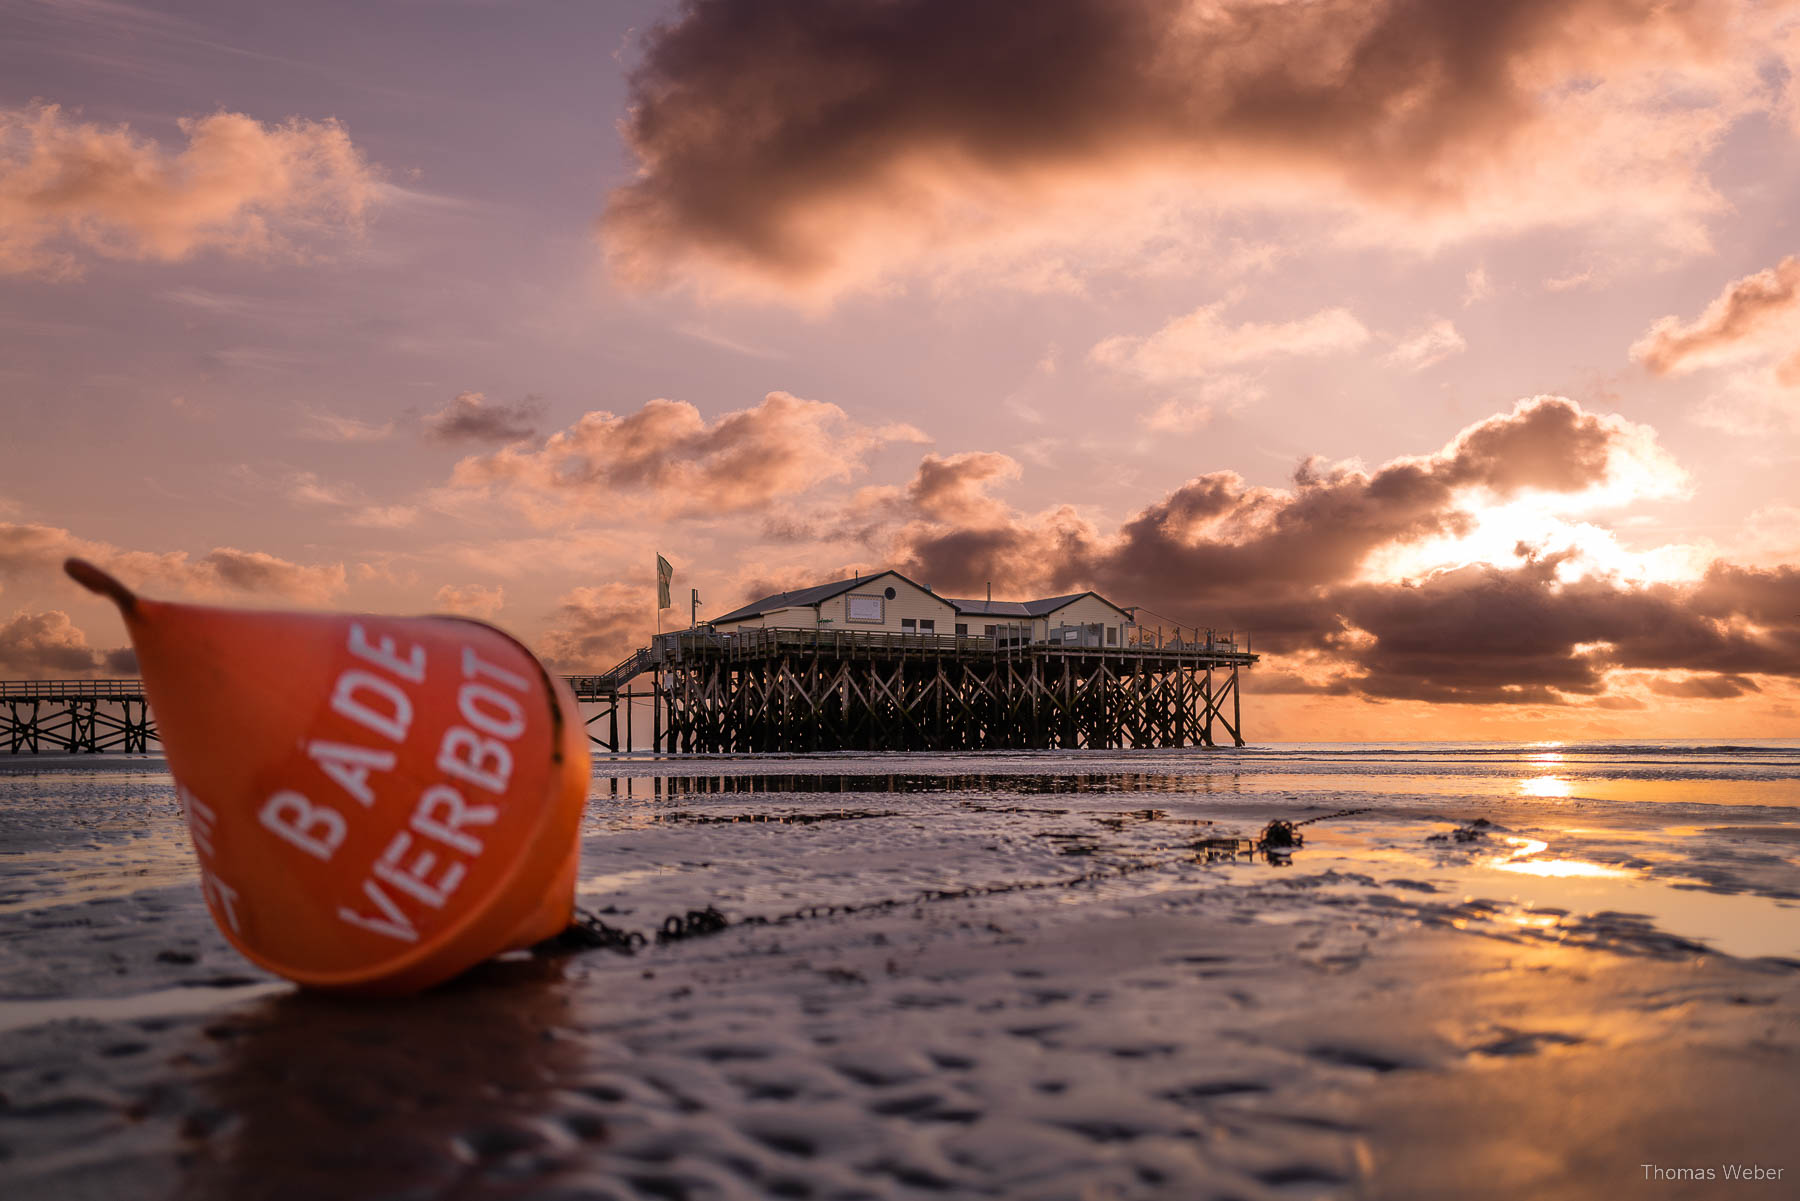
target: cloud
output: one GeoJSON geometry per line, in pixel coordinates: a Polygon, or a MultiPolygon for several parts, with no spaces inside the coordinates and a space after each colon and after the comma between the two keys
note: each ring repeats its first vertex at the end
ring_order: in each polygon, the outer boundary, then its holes
{"type": "MultiPolygon", "coordinates": [[[[868,537],[888,537],[897,558],[951,588],[966,589],[988,581],[1020,589],[1064,588],[1082,580],[1102,580],[1152,606],[1205,604],[1259,590],[1279,594],[1349,581],[1376,549],[1469,531],[1477,510],[1523,496],[1553,496],[1565,507],[1669,493],[1681,476],[1648,427],[1592,412],[1565,398],[1545,396],[1521,401],[1510,411],[1471,424],[1433,455],[1395,459],[1373,471],[1314,458],[1301,463],[1288,490],[1256,486],[1229,470],[1194,477],[1126,520],[1110,539],[1070,506],[1026,518],[983,493],[994,474],[986,463],[969,456],[926,460],[906,495],[924,494],[927,479],[943,490],[950,475],[962,500],[954,521],[915,504],[884,525],[879,517],[895,511],[893,496],[881,497],[886,511],[865,504],[868,537]]],[[[840,531],[856,529],[854,512],[840,531]]]]}
{"type": "Polygon", "coordinates": [[[1683,699],[1728,699],[1762,691],[1755,681],[1746,677],[1728,675],[1702,676],[1658,677],[1648,681],[1649,690],[1658,695],[1683,699]]]}
{"type": "Polygon", "coordinates": [[[1658,319],[1631,348],[1632,357],[1656,375],[1678,375],[1711,368],[1729,368],[1695,414],[1697,422],[1740,435],[1765,435],[1800,426],[1800,256],[1789,256],[1775,266],[1730,282],[1691,323],[1672,315],[1658,319]]]}
{"type": "Polygon", "coordinates": [[[71,118],[57,105],[0,110],[0,273],[40,272],[55,275],[78,274],[83,256],[174,263],[208,250],[236,257],[292,256],[318,235],[357,229],[380,192],[376,173],[337,122],[293,119],[268,126],[242,114],[225,112],[179,122],[187,144],[176,152],[136,136],[127,126],[107,127],[71,118]]]}
{"type": "Polygon", "coordinates": [[[1089,354],[1094,362],[1130,372],[1155,383],[1200,378],[1213,370],[1280,356],[1321,356],[1351,352],[1368,342],[1370,333],[1352,313],[1341,307],[1327,309],[1287,322],[1227,324],[1219,317],[1226,306],[1222,303],[1206,306],[1175,319],[1148,337],[1116,336],[1098,343],[1089,354]]]}
{"type": "Polygon", "coordinates": [[[419,515],[418,506],[396,504],[392,505],[363,505],[342,518],[345,524],[368,529],[381,529],[390,530],[408,528],[415,523],[419,515]]]}
{"type": "Polygon", "coordinates": [[[615,581],[601,586],[577,587],[562,597],[549,629],[539,643],[539,653],[553,670],[575,673],[604,671],[647,642],[651,624],[650,607],[654,593],[649,583],[615,581]]]}
{"type": "Polygon", "coordinates": [[[1727,286],[1693,322],[1684,324],[1676,316],[1661,317],[1631,349],[1631,356],[1658,375],[1678,374],[1700,368],[1775,354],[1792,354],[1782,369],[1787,383],[1800,385],[1800,352],[1795,349],[1800,332],[1800,257],[1788,257],[1776,266],[1736,280],[1727,286]]]}
{"type": "Polygon", "coordinates": [[[193,564],[190,578],[201,587],[210,586],[214,580],[228,590],[322,604],[341,594],[346,588],[346,571],[342,564],[312,566],[302,565],[263,552],[221,547],[213,550],[193,564]]]}
{"type": "Polygon", "coordinates": [[[1435,321],[1399,342],[1385,358],[1386,362],[1417,372],[1464,351],[1468,345],[1451,320],[1441,319],[1435,321]]]}
{"type": "Polygon", "coordinates": [[[34,613],[21,610],[0,624],[0,675],[37,679],[88,675],[117,656],[119,651],[104,655],[88,644],[85,634],[73,624],[67,613],[57,610],[34,613]]]}
{"type": "Polygon", "coordinates": [[[610,260],[623,279],[652,287],[678,280],[795,292],[863,286],[947,255],[991,260],[995,242],[1019,242],[1018,263],[1061,278],[1067,263],[1040,250],[1085,209],[1106,210],[1105,227],[1165,222],[1168,197],[1180,196],[1201,226],[1222,209],[1308,210],[1341,235],[1431,245],[1450,238],[1544,226],[1593,229],[1616,239],[1696,250],[1705,244],[1704,220],[1724,207],[1704,175],[1704,159],[1735,120],[1780,101],[1744,64],[1770,56],[1765,34],[1778,15],[1745,0],[1295,0],[1039,0],[1024,21],[1012,9],[909,0],[847,5],[836,0],[689,0],[674,20],[651,31],[630,81],[632,106],[622,128],[639,176],[612,194],[600,227],[610,260]]]}
{"type": "Polygon", "coordinates": [[[303,565],[263,552],[220,547],[196,558],[184,551],[156,552],[126,550],[103,542],[78,537],[66,529],[38,524],[0,522],[0,581],[23,580],[35,583],[62,582],[62,562],[69,556],[86,558],[119,576],[129,587],[198,599],[258,597],[308,604],[325,604],[343,593],[348,583],[344,564],[303,565]]]}
{"type": "Polygon", "coordinates": [[[1219,412],[1229,412],[1261,400],[1268,390],[1253,378],[1236,374],[1226,374],[1199,381],[1180,395],[1167,398],[1156,407],[1140,417],[1142,424],[1150,430],[1162,433],[1187,433],[1207,423],[1219,412]]]}
{"type": "Polygon", "coordinates": [[[338,510],[338,520],[347,525],[370,529],[402,529],[414,524],[420,512],[416,506],[399,504],[381,505],[368,503],[360,489],[351,484],[327,481],[313,472],[296,472],[289,477],[286,484],[286,497],[297,504],[318,506],[338,510]]]}
{"type": "MultiPolygon", "coordinates": [[[[1043,595],[1092,587],[1121,603],[1145,605],[1155,622],[1251,631],[1283,691],[1468,704],[1624,703],[1611,682],[1613,672],[1687,672],[1718,696],[1760,674],[1800,675],[1800,569],[1715,565],[1700,579],[1626,578],[1593,561],[1575,526],[1567,547],[1508,546],[1491,561],[1467,562],[1464,539],[1495,513],[1531,503],[1566,512],[1677,491],[1681,476],[1649,428],[1554,397],[1536,397],[1467,427],[1432,454],[1398,458],[1373,469],[1309,458],[1285,488],[1259,487],[1228,471],[1194,477],[1129,517],[1113,533],[1069,506],[1022,514],[988,494],[989,481],[1011,477],[977,456],[929,457],[909,488],[869,493],[862,534],[885,561],[949,594],[978,594],[989,580],[1002,595],[1043,595]],[[1441,542],[1449,549],[1410,580],[1369,573],[1369,565],[1398,549],[1441,542]],[[959,499],[935,510],[918,500],[946,494],[959,499]]],[[[836,533],[857,533],[850,519],[836,533]]]]}
{"type": "Polygon", "coordinates": [[[1493,295],[1494,287],[1485,265],[1478,265],[1466,273],[1462,304],[1467,307],[1487,299],[1493,295]]]}
{"type": "Polygon", "coordinates": [[[989,488],[999,482],[1017,479],[1021,473],[1018,464],[1008,456],[993,452],[970,452],[947,456],[927,455],[922,458],[914,478],[905,489],[905,498],[910,505],[927,518],[952,522],[966,522],[986,519],[994,514],[996,503],[988,493],[989,488]]]}
{"type": "Polygon", "coordinates": [[[312,440],[339,443],[355,443],[381,441],[391,436],[396,428],[392,420],[378,425],[352,417],[321,410],[309,410],[304,415],[304,424],[298,432],[299,436],[312,440]]]}
{"type": "Polygon", "coordinates": [[[1616,669],[1684,670],[1727,684],[1685,685],[1685,696],[1731,696],[1746,690],[1734,682],[1751,673],[1800,677],[1800,610],[1790,609],[1779,627],[1757,628],[1740,605],[1708,616],[1695,601],[1708,590],[1590,578],[1568,584],[1557,578],[1552,561],[1542,559],[1510,572],[1486,565],[1447,571],[1422,582],[1351,589],[1338,598],[1344,619],[1371,638],[1357,643],[1347,656],[1360,673],[1352,683],[1366,695],[1443,702],[1555,702],[1568,695],[1598,695],[1607,689],[1607,672],[1616,669]]]}
{"type": "Polygon", "coordinates": [[[423,428],[428,439],[444,443],[507,443],[535,437],[537,431],[536,424],[544,412],[543,401],[530,396],[515,404],[489,403],[481,392],[463,392],[454,397],[445,407],[424,417],[423,428]]]}
{"type": "Polygon", "coordinates": [[[504,590],[501,586],[489,587],[474,586],[460,587],[446,584],[438,589],[434,598],[434,606],[440,611],[475,617],[483,620],[492,621],[504,606],[505,598],[504,590]]]}
{"type": "Polygon", "coordinates": [[[751,408],[729,412],[709,423],[694,405],[660,398],[625,416],[595,410],[535,447],[518,445],[461,460],[454,469],[447,501],[496,497],[543,521],[591,512],[595,503],[646,498],[684,515],[733,513],[759,508],[831,481],[847,480],[860,470],[867,455],[887,443],[925,441],[924,435],[908,425],[865,426],[835,404],[803,399],[777,390],[751,408]]]}

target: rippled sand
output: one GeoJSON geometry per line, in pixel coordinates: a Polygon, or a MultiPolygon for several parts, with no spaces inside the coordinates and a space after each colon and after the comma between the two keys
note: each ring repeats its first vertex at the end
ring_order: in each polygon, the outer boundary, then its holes
{"type": "Polygon", "coordinates": [[[251,968],[221,943],[201,907],[172,792],[157,760],[35,761],[0,765],[0,1195],[30,1197],[1237,1197],[1562,1197],[1787,1195],[1800,1171],[1790,1132],[1800,1098],[1800,749],[1563,758],[1449,748],[1347,757],[1329,751],[885,757],[601,764],[584,833],[583,903],[606,927],[645,935],[642,948],[514,956],[422,998],[371,1005],[303,995],[251,968]],[[1645,1181],[1643,1166],[1782,1166],[1783,1183],[1645,1181]],[[657,941],[665,919],[712,907],[728,924],[714,933],[657,941]],[[1307,822],[1290,854],[1256,853],[1255,841],[1271,819],[1307,822]]]}

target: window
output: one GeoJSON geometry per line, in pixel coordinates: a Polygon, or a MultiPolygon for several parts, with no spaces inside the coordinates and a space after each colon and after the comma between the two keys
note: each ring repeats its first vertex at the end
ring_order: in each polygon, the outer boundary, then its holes
{"type": "Polygon", "coordinates": [[[916,620],[911,618],[903,618],[901,621],[901,628],[903,632],[916,632],[918,624],[916,620]]]}
{"type": "Polygon", "coordinates": [[[1110,625],[1106,628],[1106,636],[1105,640],[1107,645],[1116,645],[1118,641],[1118,628],[1110,625]]]}
{"type": "Polygon", "coordinates": [[[884,598],[878,595],[852,595],[848,599],[847,621],[880,624],[885,620],[884,598]]]}
{"type": "Polygon", "coordinates": [[[919,628],[921,633],[935,633],[935,619],[920,619],[919,628]]]}
{"type": "Polygon", "coordinates": [[[996,632],[996,625],[992,624],[988,624],[984,626],[984,635],[990,637],[994,636],[996,632]]]}
{"type": "Polygon", "coordinates": [[[955,623],[955,634],[959,637],[963,637],[968,635],[968,623],[955,623]]]}

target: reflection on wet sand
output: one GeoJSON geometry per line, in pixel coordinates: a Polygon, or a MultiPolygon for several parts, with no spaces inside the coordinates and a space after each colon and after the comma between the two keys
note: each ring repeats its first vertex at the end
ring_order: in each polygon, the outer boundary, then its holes
{"type": "Polygon", "coordinates": [[[597,780],[584,832],[582,900],[633,947],[497,962],[422,998],[378,1005],[293,994],[241,963],[215,935],[192,887],[149,873],[100,898],[68,886],[73,874],[140,862],[171,800],[97,779],[103,822],[69,829],[84,776],[66,772],[49,790],[0,772],[0,830],[28,833],[10,882],[22,904],[0,935],[0,1190],[5,1195],[238,1198],[680,1198],[1000,1196],[1390,1198],[1612,1196],[1651,1147],[1715,1157],[1778,1157],[1800,1098],[1800,911],[1794,893],[1800,832],[1788,809],[1732,800],[1794,793],[1800,754],[1762,747],[1755,780],[1674,779],[1700,760],[1606,774],[1562,748],[1514,749],[1478,771],[1399,753],[1381,774],[1355,774],[1336,751],[1313,758],[1121,757],[1091,770],[1023,756],[798,761],[770,776],[723,765],[633,763],[597,780]],[[718,915],[659,941],[669,915],[718,915]]]}
{"type": "Polygon", "coordinates": [[[1538,858],[1548,847],[1547,841],[1525,838],[1506,838],[1514,849],[1492,861],[1490,865],[1497,870],[1546,877],[1628,878],[1634,873],[1618,868],[1566,858],[1538,858]]]}
{"type": "Polygon", "coordinates": [[[200,1077],[183,1122],[191,1151],[180,1192],[186,1198],[231,1201],[263,1197],[352,1198],[452,1195],[475,1179],[542,1179],[546,1160],[604,1135],[604,1125],[580,1097],[558,1092],[558,1079],[579,1077],[583,1047],[567,1030],[570,1003],[560,961],[516,960],[488,964],[448,986],[407,1001],[375,1003],[300,993],[237,1011],[206,1026],[193,1054],[217,1064],[200,1077]]]}

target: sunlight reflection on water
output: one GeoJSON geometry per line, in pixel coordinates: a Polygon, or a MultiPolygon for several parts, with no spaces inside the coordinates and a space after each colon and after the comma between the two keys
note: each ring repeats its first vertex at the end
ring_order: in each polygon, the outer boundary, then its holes
{"type": "Polygon", "coordinates": [[[1513,851],[1493,861],[1490,865],[1498,870],[1545,877],[1627,878],[1634,874],[1626,870],[1594,863],[1564,858],[1538,859],[1534,857],[1548,848],[1547,842],[1526,838],[1509,837],[1505,840],[1514,846],[1513,851]]]}

